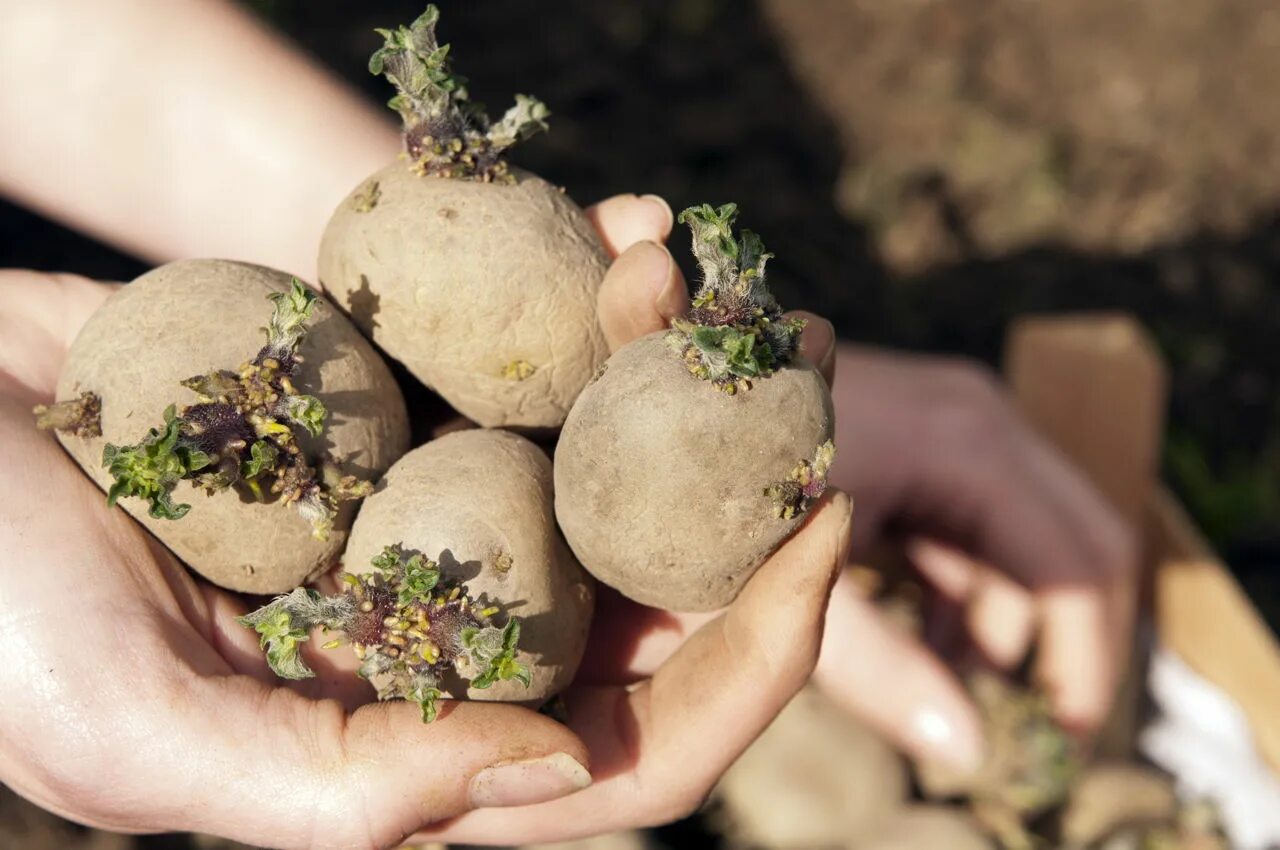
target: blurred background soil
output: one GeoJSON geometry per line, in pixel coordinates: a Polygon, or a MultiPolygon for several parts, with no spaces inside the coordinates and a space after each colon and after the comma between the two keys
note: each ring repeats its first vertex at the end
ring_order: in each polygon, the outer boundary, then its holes
{"type": "MultiPolygon", "coordinates": [[[[442,2],[442,30],[476,98],[501,110],[516,90],[537,94],[553,109],[553,132],[523,147],[515,159],[586,202],[620,191],[657,192],[678,208],[694,202],[735,200],[777,257],[769,267],[783,303],[826,313],[849,338],[916,350],[958,353],[997,363],[1007,322],[1019,313],[1098,309],[1132,310],[1151,328],[1173,368],[1171,424],[1163,471],[1274,626],[1280,626],[1280,107],[1273,92],[1280,75],[1280,7],[1271,0],[1077,0],[1068,4],[1017,0],[569,0],[442,2]]],[[[375,28],[413,19],[422,0],[244,0],[253,9],[374,100],[386,100],[386,86],[365,72],[375,28]]],[[[0,204],[3,263],[125,280],[143,271],[142,264],[11,206],[0,204]]],[[[176,836],[125,839],[82,831],[34,813],[0,788],[0,848],[81,850],[225,850],[223,845],[176,836]]],[[[680,846],[687,838],[679,824],[655,836],[661,845],[680,846]]],[[[676,235],[676,254],[688,267],[683,235],[676,235]]]]}

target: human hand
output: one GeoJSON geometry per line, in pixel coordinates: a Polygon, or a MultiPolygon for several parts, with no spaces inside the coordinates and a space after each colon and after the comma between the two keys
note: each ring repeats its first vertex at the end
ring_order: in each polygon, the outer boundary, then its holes
{"type": "MultiPolygon", "coordinates": [[[[905,540],[908,556],[934,593],[926,612],[925,638],[954,660],[975,649],[980,661],[1007,672],[1019,665],[1035,643],[1037,680],[1049,692],[1056,715],[1067,727],[1086,733],[1097,728],[1107,714],[1130,642],[1137,551],[1129,530],[1080,473],[1023,422],[993,376],[980,367],[960,360],[904,355],[841,344],[836,359],[837,457],[830,480],[858,495],[859,512],[854,527],[854,558],[862,557],[885,538],[905,540]]],[[[971,768],[981,758],[981,734],[975,709],[941,658],[919,640],[888,624],[846,576],[833,592],[826,639],[816,678],[830,696],[915,756],[971,768]]]]}
{"type": "MultiPolygon", "coordinates": [[[[233,621],[247,609],[242,600],[194,578],[123,512],[107,510],[102,495],[53,442],[31,428],[30,406],[50,399],[64,352],[81,324],[109,291],[82,279],[9,272],[0,282],[0,549],[11,555],[0,567],[0,633],[12,650],[0,673],[0,780],[50,810],[84,823],[122,831],[195,830],[280,847],[384,847],[429,824],[431,836],[450,841],[544,841],[669,820],[696,807],[721,773],[806,680],[816,659],[827,594],[844,555],[850,525],[848,498],[834,491],[795,537],[765,565],[733,606],[702,629],[645,683],[633,688],[630,674],[601,677],[566,693],[570,727],[511,704],[448,703],[435,723],[424,727],[415,708],[402,703],[371,704],[361,682],[324,677],[285,687],[269,673],[253,636],[233,621]],[[595,786],[574,795],[589,780],[584,765],[593,766],[595,786]]],[[[667,235],[671,225],[666,205],[624,196],[591,211],[611,251],[667,235]]],[[[633,307],[659,311],[638,257],[652,246],[646,242],[612,268],[607,292],[631,294],[601,306],[612,341],[633,307]]]]}

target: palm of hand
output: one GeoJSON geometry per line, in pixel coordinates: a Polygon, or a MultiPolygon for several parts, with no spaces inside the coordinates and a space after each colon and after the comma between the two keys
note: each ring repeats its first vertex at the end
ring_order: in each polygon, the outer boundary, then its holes
{"type": "MultiPolygon", "coordinates": [[[[71,280],[58,293],[18,280],[10,294],[27,299],[76,300],[78,313],[59,320],[68,327],[6,362],[19,364],[0,378],[0,426],[20,438],[0,444],[0,470],[9,506],[0,521],[0,546],[17,556],[2,567],[0,629],[12,653],[0,676],[0,778],[37,803],[80,822],[126,831],[198,830],[284,847],[388,847],[430,823],[432,836],[450,840],[541,841],[669,820],[697,806],[716,779],[808,677],[816,657],[823,606],[848,533],[848,499],[836,493],[754,579],[737,603],[698,632],[644,684],[628,690],[639,674],[638,648],[671,630],[656,613],[630,605],[605,606],[615,617],[596,626],[623,637],[606,641],[567,696],[569,728],[515,705],[449,703],[431,726],[422,725],[415,707],[401,703],[370,704],[372,691],[310,647],[318,678],[284,686],[269,672],[254,635],[233,622],[247,608],[238,597],[192,578],[164,549],[120,511],[111,511],[55,444],[29,429],[29,408],[51,395],[54,369],[26,366],[59,362],[76,327],[106,294],[103,287],[71,280]],[[764,608],[793,627],[762,637],[753,627],[764,608]],[[563,797],[585,785],[588,761],[595,781],[589,790],[563,797]],[[492,806],[525,806],[497,813],[492,806]]],[[[665,251],[643,239],[664,240],[671,225],[650,201],[623,196],[593,209],[594,219],[613,252],[630,247],[615,264],[602,294],[602,322],[615,345],[659,325],[681,304],[663,296],[679,278],[665,251]]]]}

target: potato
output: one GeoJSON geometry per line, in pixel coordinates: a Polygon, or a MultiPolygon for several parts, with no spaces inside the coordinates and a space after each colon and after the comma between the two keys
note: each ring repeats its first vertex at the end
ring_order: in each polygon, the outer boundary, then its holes
{"type": "Polygon", "coordinates": [[[460,687],[460,682],[445,682],[443,696],[471,699],[536,702],[552,696],[571,682],[584,651],[594,603],[594,585],[567,548],[556,527],[552,511],[552,468],[545,454],[526,439],[503,431],[468,430],[450,434],[416,449],[395,464],[362,507],[351,534],[343,566],[352,573],[368,573],[371,561],[388,545],[423,553],[438,563],[443,580],[464,583],[469,597],[501,609],[497,621],[518,616],[521,626],[517,660],[531,671],[527,689],[517,680],[498,681],[486,690],[460,687]]]}
{"type": "MultiPolygon", "coordinates": [[[[98,437],[58,432],[62,445],[100,487],[107,491],[115,482],[103,464],[104,446],[135,444],[153,427],[162,425],[166,407],[196,403],[198,395],[181,382],[217,369],[237,369],[263,348],[263,327],[272,315],[271,294],[291,292],[289,275],[250,264],[213,260],[188,260],[161,266],[119,290],[91,317],[71,347],[59,381],[58,399],[71,399],[88,391],[101,400],[101,425],[98,437]]],[[[145,501],[127,495],[118,502],[191,568],[222,587],[253,593],[277,593],[309,580],[335,564],[354,513],[349,505],[337,514],[327,540],[317,539],[309,522],[275,498],[255,502],[242,488],[227,488],[206,497],[190,480],[179,481],[172,498],[192,508],[179,520],[150,517],[145,501]]],[[[386,366],[348,320],[322,300],[316,300],[299,352],[301,360],[293,380],[300,392],[317,397],[328,410],[327,427],[316,437],[299,428],[297,442],[306,458],[332,454],[343,471],[372,481],[408,448],[408,425],[403,399],[386,366]]]]}
{"type": "Polygon", "coordinates": [[[906,764],[892,747],[811,686],[800,692],[764,732],[725,773],[714,795],[721,804],[716,810],[732,846],[793,850],[842,846],[871,835],[904,804],[909,789],[906,764]]]}
{"type": "Polygon", "coordinates": [[[886,823],[873,838],[855,843],[856,850],[945,850],[994,850],[995,845],[987,839],[970,818],[957,810],[939,806],[922,806],[908,807],[886,823]]]}
{"type": "Polygon", "coordinates": [[[1086,846],[1100,841],[1123,827],[1173,821],[1178,811],[1178,803],[1172,779],[1154,769],[1134,764],[1109,764],[1091,766],[1083,772],[1070,791],[1070,797],[1061,819],[1063,838],[1073,846],[1086,846]]]}
{"type": "Polygon", "coordinates": [[[510,145],[545,126],[546,107],[522,95],[504,119],[491,125],[465,100],[465,89],[442,90],[421,79],[421,89],[405,82],[403,69],[434,67],[447,75],[447,61],[436,63],[435,12],[433,7],[410,28],[393,33],[371,63],[397,85],[409,160],[393,162],[356,187],[333,214],[320,245],[320,282],[379,346],[468,417],[484,427],[558,428],[576,397],[608,352],[596,318],[596,296],[607,266],[607,255],[585,214],[560,189],[531,174],[508,168],[500,154],[510,145]]]}
{"type": "Polygon", "coordinates": [[[794,352],[800,327],[786,320],[763,285],[764,254],[756,236],[744,230],[740,244],[725,240],[737,208],[687,210],[681,217],[695,229],[695,249],[707,277],[688,319],[676,323],[676,330],[652,334],[623,347],[608,360],[601,375],[583,391],[567,419],[555,453],[556,514],[567,540],[584,567],[600,580],[642,604],[680,611],[712,610],[730,603],[757,567],[799,526],[808,507],[821,495],[832,456],[833,408],[823,376],[794,352]],[[745,320],[727,324],[725,316],[746,315],[745,320]],[[731,247],[737,259],[715,253],[731,247]]]}
{"type": "Polygon", "coordinates": [[[1008,822],[1025,821],[1064,802],[1082,761],[1079,745],[1053,717],[1047,695],[1038,689],[1021,686],[987,670],[977,670],[967,677],[966,686],[982,717],[985,752],[980,770],[964,776],[941,764],[917,763],[917,778],[924,794],[933,800],[964,795],[982,807],[983,813],[1008,822]]]}

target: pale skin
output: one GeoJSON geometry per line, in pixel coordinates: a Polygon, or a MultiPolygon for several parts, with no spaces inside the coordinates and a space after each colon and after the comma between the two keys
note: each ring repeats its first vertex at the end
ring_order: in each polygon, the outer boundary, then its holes
{"type": "MultiPolygon", "coordinates": [[[[721,772],[806,679],[816,651],[829,577],[842,550],[847,503],[834,497],[760,573],[728,611],[694,618],[650,612],[604,593],[590,657],[571,695],[574,721],[569,730],[517,707],[459,704],[427,728],[406,705],[365,705],[358,691],[320,681],[300,691],[281,688],[267,672],[251,636],[229,622],[241,603],[192,579],[120,511],[113,512],[51,440],[32,431],[29,408],[50,398],[65,347],[108,289],[80,278],[8,271],[0,282],[0,552],[0,628],[13,663],[1,667],[0,724],[0,779],[45,807],[80,821],[128,831],[195,829],[284,846],[381,846],[447,817],[429,833],[439,839],[519,843],[551,840],[668,820],[695,808],[721,772]],[[549,767],[518,769],[518,781],[474,778],[489,764],[559,754],[591,770],[592,787],[558,755],[549,767]],[[794,612],[779,618],[775,595],[799,579],[794,612]],[[411,750],[419,767],[396,781],[391,772],[411,750]],[[774,627],[766,636],[745,627],[767,609],[774,627]],[[69,587],[82,616],[59,617],[69,587]],[[209,806],[189,807],[193,787],[209,806]]],[[[395,156],[399,141],[386,118],[236,8],[209,0],[4,0],[0,53],[0,90],[0,191],[155,262],[186,256],[226,256],[310,275],[324,220],[349,188],[395,156]],[[41,74],[41,54],[54,32],[71,63],[66,74],[41,74]],[[145,44],[148,62],[129,60],[145,44]]],[[[914,561],[939,594],[932,632],[957,623],[989,663],[1010,668],[1039,640],[1038,671],[1064,720],[1087,732],[1105,716],[1128,628],[1134,548],[1127,530],[1073,469],[1025,427],[989,376],[970,364],[836,345],[829,324],[814,317],[804,350],[835,382],[838,458],[833,481],[858,497],[852,532],[855,558],[891,531],[906,540],[914,561]]],[[[948,669],[925,645],[890,628],[846,579],[833,592],[816,677],[832,697],[914,754],[966,763],[981,747],[972,708],[948,669]]],[[[622,195],[592,208],[593,221],[616,259],[601,294],[601,319],[612,347],[655,329],[685,308],[687,291],[664,245],[673,225],[665,202],[622,195]]]]}

